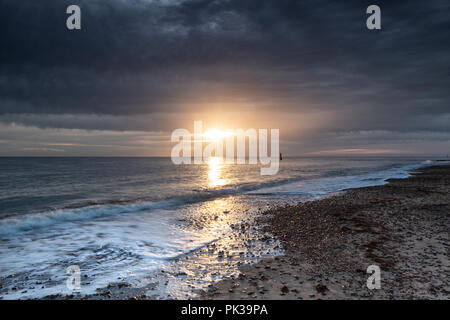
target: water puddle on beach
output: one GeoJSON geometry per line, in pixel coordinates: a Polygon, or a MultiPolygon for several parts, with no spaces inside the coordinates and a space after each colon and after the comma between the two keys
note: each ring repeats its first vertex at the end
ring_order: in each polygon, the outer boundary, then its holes
{"type": "Polygon", "coordinates": [[[252,202],[257,202],[257,206],[249,206],[249,200],[237,197],[230,197],[209,201],[183,209],[183,218],[179,219],[184,228],[203,233],[205,238],[205,244],[198,248],[169,260],[160,265],[158,269],[148,272],[141,270],[118,283],[100,291],[100,296],[110,293],[120,298],[134,296],[153,299],[197,299],[202,290],[206,290],[215,283],[226,278],[239,276],[239,266],[258,262],[262,257],[279,255],[283,253],[280,243],[269,234],[263,233],[260,226],[256,225],[254,221],[261,211],[269,208],[269,204],[264,204],[259,200],[252,199],[252,202]],[[214,240],[210,241],[210,234],[216,234],[214,240]],[[125,288],[123,282],[128,283],[125,288]]]}

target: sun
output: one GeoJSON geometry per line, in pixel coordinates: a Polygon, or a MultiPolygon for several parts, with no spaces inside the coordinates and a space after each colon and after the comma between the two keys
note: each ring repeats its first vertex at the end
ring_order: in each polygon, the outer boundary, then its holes
{"type": "Polygon", "coordinates": [[[222,130],[214,128],[215,129],[211,129],[203,133],[203,136],[206,140],[211,141],[217,141],[223,139],[227,137],[233,136],[235,134],[231,131],[227,130],[222,130]]]}

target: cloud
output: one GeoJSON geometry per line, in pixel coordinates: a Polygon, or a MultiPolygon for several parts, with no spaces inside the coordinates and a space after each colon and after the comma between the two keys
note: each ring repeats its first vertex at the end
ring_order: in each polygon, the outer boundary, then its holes
{"type": "Polygon", "coordinates": [[[46,156],[44,155],[85,156],[165,156],[170,145],[170,136],[162,132],[126,131],[121,132],[106,130],[57,129],[51,128],[41,128],[12,124],[5,125],[0,123],[0,136],[3,138],[0,141],[0,156],[46,156]]]}
{"type": "MultiPolygon", "coordinates": [[[[289,115],[330,115],[328,121],[321,121],[322,128],[311,128],[312,140],[324,133],[360,131],[425,132],[449,132],[450,76],[447,70],[450,62],[450,35],[449,2],[445,0],[417,1],[378,1],[382,11],[382,30],[373,32],[365,28],[366,10],[371,1],[337,1],[327,0],[305,1],[226,0],[122,1],[77,0],[61,1],[42,0],[37,2],[22,2],[4,1],[0,3],[0,28],[8,31],[3,39],[0,54],[0,122],[45,128],[120,131],[163,131],[167,133],[180,126],[182,116],[188,114],[204,114],[209,111],[225,111],[231,114],[260,113],[269,118],[287,119],[289,115]],[[79,4],[82,11],[82,30],[70,31],[65,28],[65,9],[70,4],[79,4]]],[[[284,122],[272,125],[289,127],[287,138],[300,134],[293,123],[284,122]]]]}

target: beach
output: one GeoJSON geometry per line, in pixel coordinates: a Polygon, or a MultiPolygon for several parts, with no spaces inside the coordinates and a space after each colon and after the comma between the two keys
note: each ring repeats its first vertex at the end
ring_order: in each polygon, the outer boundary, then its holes
{"type": "Polygon", "coordinates": [[[450,221],[450,165],[440,165],[422,168],[414,171],[411,177],[404,179],[391,179],[386,185],[352,189],[324,199],[268,210],[257,221],[264,229],[280,240],[285,251],[284,255],[262,259],[259,263],[241,267],[239,276],[221,281],[201,295],[203,299],[409,299],[450,299],[449,231],[450,221]],[[372,265],[380,267],[381,288],[370,290],[367,286],[367,268],[372,265]]]}

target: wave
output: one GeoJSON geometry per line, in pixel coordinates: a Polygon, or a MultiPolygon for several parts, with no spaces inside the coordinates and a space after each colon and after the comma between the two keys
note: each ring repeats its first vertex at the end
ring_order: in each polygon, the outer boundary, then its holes
{"type": "Polygon", "coordinates": [[[389,178],[405,178],[409,176],[409,171],[424,166],[431,165],[435,161],[428,160],[418,164],[401,166],[375,172],[359,175],[340,176],[316,178],[307,180],[299,178],[290,178],[268,183],[248,184],[233,188],[207,190],[193,190],[195,193],[158,201],[133,201],[115,200],[99,204],[84,206],[74,206],[23,215],[11,216],[0,220],[0,236],[19,231],[28,231],[46,227],[54,224],[98,219],[116,215],[131,214],[144,211],[148,212],[153,210],[173,208],[179,206],[187,205],[227,196],[244,194],[249,195],[296,195],[319,196],[347,189],[384,184],[389,178]]]}
{"type": "Polygon", "coordinates": [[[351,189],[387,184],[389,179],[398,179],[410,177],[412,170],[433,164],[435,161],[428,160],[418,164],[395,166],[389,169],[368,173],[356,175],[350,175],[334,177],[327,177],[308,180],[301,180],[275,187],[264,188],[254,191],[247,192],[248,194],[257,195],[300,195],[312,197],[325,195],[351,189]]]}
{"type": "Polygon", "coordinates": [[[71,222],[94,219],[104,217],[120,214],[132,213],[142,211],[158,209],[176,205],[178,204],[176,200],[163,200],[165,201],[153,202],[142,202],[119,205],[96,205],[72,209],[60,209],[41,212],[7,218],[0,220],[0,235],[18,231],[26,231],[34,229],[41,228],[58,223],[71,222]]]}
{"type": "Polygon", "coordinates": [[[90,220],[109,217],[117,215],[129,214],[141,212],[147,212],[160,209],[167,209],[179,206],[187,205],[214,199],[226,196],[241,194],[247,191],[254,190],[261,187],[274,186],[285,183],[292,180],[289,179],[268,184],[249,185],[245,185],[238,188],[234,188],[211,190],[197,190],[195,194],[183,195],[159,201],[133,200],[113,200],[106,202],[95,204],[83,205],[71,205],[66,207],[21,215],[9,216],[0,220],[0,236],[3,235],[20,231],[28,231],[46,227],[52,225],[62,223],[90,220]]]}

